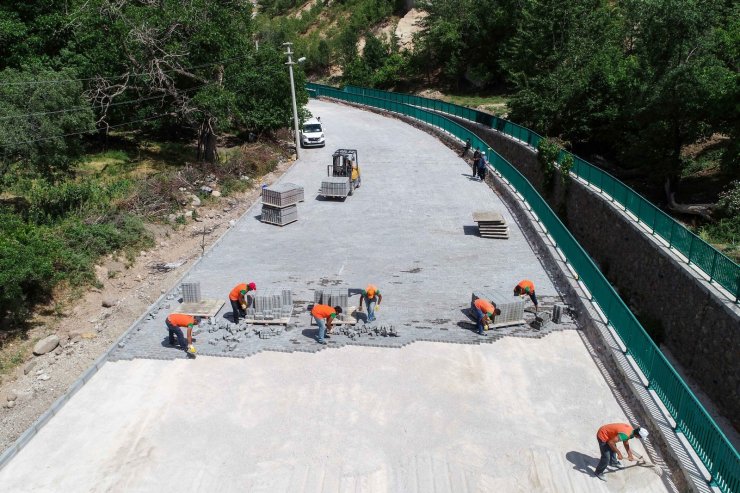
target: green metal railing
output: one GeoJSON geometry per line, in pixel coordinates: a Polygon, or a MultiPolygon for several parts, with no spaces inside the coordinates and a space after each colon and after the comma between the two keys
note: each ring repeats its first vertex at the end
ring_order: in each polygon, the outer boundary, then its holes
{"type": "MultiPolygon", "coordinates": [[[[490,160],[492,167],[518,191],[529,204],[583,283],[591,293],[593,300],[605,315],[609,324],[619,336],[641,370],[649,382],[649,388],[655,391],[676,423],[676,431],[683,434],[711,475],[711,485],[719,487],[721,491],[740,493],[740,456],[683,380],[665,357],[592,260],[529,181],[510,163],[494,151],[490,160]]],[[[482,148],[487,145],[473,132],[438,113],[421,108],[411,96],[405,95],[405,100],[397,101],[310,83],[306,86],[315,92],[316,96],[323,96],[382,109],[412,117],[440,128],[462,140],[470,139],[473,146],[482,148]]],[[[435,111],[445,111],[430,107],[435,111]]]]}
{"type": "MultiPolygon", "coordinates": [[[[689,265],[693,264],[706,274],[711,282],[715,282],[729,292],[737,304],[740,300],[740,266],[679,223],[625,184],[608,173],[565,150],[561,150],[558,163],[567,155],[573,155],[574,165],[571,171],[577,176],[594,186],[628,211],[653,234],[663,239],[669,247],[682,254],[689,265]]],[[[448,114],[473,122],[479,123],[517,139],[536,149],[543,137],[526,128],[501,118],[469,108],[438,100],[414,95],[353,86],[345,86],[344,92],[363,95],[398,102],[448,114]]]]}

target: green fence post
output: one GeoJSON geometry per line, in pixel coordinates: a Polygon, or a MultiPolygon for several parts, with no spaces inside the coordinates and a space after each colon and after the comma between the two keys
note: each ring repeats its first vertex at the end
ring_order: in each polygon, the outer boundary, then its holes
{"type": "Polygon", "coordinates": [[[696,237],[692,235],[690,245],[689,250],[687,254],[687,262],[690,266],[691,262],[691,257],[695,239],[696,237]]]}
{"type": "Polygon", "coordinates": [[[716,266],[718,255],[719,254],[715,251],[714,253],[711,270],[710,269],[709,275],[710,277],[709,282],[711,283],[714,277],[714,274],[716,266]]]}

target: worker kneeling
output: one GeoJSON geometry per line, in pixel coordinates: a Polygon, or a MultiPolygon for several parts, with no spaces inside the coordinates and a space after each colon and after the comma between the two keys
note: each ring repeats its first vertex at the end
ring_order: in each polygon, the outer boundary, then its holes
{"type": "Polygon", "coordinates": [[[332,323],[338,314],[342,314],[342,308],[338,306],[333,307],[326,305],[316,304],[311,311],[311,314],[316,321],[318,326],[318,333],[317,342],[320,344],[326,344],[324,339],[328,330],[330,334],[332,330],[332,323]]]}
{"type": "Polygon", "coordinates": [[[198,321],[192,316],[178,313],[174,313],[167,316],[166,323],[169,335],[169,343],[171,346],[175,346],[175,338],[176,338],[181,349],[190,355],[194,355],[196,351],[192,343],[192,332],[193,326],[198,324],[198,321]],[[187,340],[183,333],[182,328],[187,328],[187,340]]]}
{"type": "Polygon", "coordinates": [[[247,297],[249,292],[256,290],[256,284],[252,282],[248,284],[244,283],[239,284],[232,289],[229,294],[229,299],[232,310],[233,321],[238,324],[240,316],[244,318],[246,317],[246,310],[249,301],[247,297]]]}
{"type": "Polygon", "coordinates": [[[474,301],[474,308],[477,321],[477,334],[484,335],[484,330],[488,325],[489,323],[493,323],[494,317],[501,314],[501,310],[497,308],[494,302],[479,298],[474,301]]]}

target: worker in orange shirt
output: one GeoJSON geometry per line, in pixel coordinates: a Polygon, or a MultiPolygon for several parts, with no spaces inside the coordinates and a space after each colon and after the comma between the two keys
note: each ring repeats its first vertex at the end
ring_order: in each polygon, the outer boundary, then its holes
{"type": "Polygon", "coordinates": [[[523,280],[517,284],[514,289],[514,295],[521,296],[528,295],[535,307],[535,312],[538,307],[537,297],[536,299],[534,284],[529,280],[523,280]]]}
{"type": "Polygon", "coordinates": [[[246,310],[248,303],[247,295],[251,291],[256,290],[256,284],[252,282],[248,284],[242,283],[237,285],[229,292],[229,299],[232,309],[233,319],[234,323],[239,323],[239,317],[246,317],[246,310]]]}
{"type": "Polygon", "coordinates": [[[190,355],[195,354],[195,349],[192,343],[192,332],[193,326],[198,324],[198,322],[193,316],[177,313],[171,313],[166,320],[166,324],[169,335],[169,344],[174,347],[175,343],[175,338],[176,336],[180,348],[190,355]],[[181,328],[187,328],[187,340],[185,337],[181,328]]]}
{"type": "Polygon", "coordinates": [[[501,314],[501,310],[497,308],[494,302],[479,298],[473,302],[477,323],[477,333],[480,335],[484,335],[484,326],[493,322],[495,316],[501,314]]]}
{"type": "Polygon", "coordinates": [[[362,311],[363,301],[364,299],[367,309],[367,321],[371,322],[375,320],[375,315],[374,315],[376,306],[379,307],[382,301],[382,296],[377,287],[371,284],[369,284],[362,292],[360,299],[358,311],[362,311]]]}
{"type": "Polygon", "coordinates": [[[337,315],[342,313],[342,308],[338,306],[333,308],[329,305],[315,304],[311,310],[311,314],[316,321],[318,326],[318,333],[317,342],[320,344],[326,344],[325,337],[327,330],[331,333],[333,320],[335,319],[337,315]]]}
{"type": "Polygon", "coordinates": [[[601,457],[594,473],[597,478],[605,481],[603,474],[608,465],[615,467],[622,467],[619,461],[624,457],[617,447],[617,443],[622,442],[627,453],[627,460],[634,461],[633,455],[628,442],[632,437],[644,438],[648,436],[648,431],[638,426],[633,428],[631,425],[624,423],[605,424],[599,428],[596,436],[599,446],[601,457]]]}

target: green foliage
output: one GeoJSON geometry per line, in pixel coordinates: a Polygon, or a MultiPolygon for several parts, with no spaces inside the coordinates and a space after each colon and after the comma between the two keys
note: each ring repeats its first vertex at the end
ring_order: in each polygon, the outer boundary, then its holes
{"type": "Polygon", "coordinates": [[[538,147],[537,160],[542,170],[544,178],[543,184],[546,190],[551,190],[554,185],[554,179],[556,172],[556,163],[560,150],[559,146],[553,141],[549,139],[542,139],[539,143],[538,147]]]}
{"type": "Polygon", "coordinates": [[[444,81],[457,87],[468,77],[475,85],[488,85],[502,82],[503,73],[499,61],[509,39],[514,32],[512,26],[516,25],[517,19],[521,11],[520,2],[513,0],[428,0],[419,3],[418,7],[429,13],[424,22],[426,30],[422,36],[417,51],[417,57],[422,59],[420,66],[440,65],[444,81]]]}
{"type": "Polygon", "coordinates": [[[561,153],[562,157],[559,164],[561,178],[564,183],[568,183],[570,179],[570,172],[574,164],[574,159],[572,154],[563,152],[561,153]]]}
{"type": "Polygon", "coordinates": [[[68,135],[93,130],[93,113],[82,96],[83,90],[81,82],[66,82],[65,79],[74,78],[76,74],[73,70],[54,71],[38,68],[24,70],[6,69],[0,73],[0,168],[0,175],[4,174],[10,164],[19,163],[51,179],[67,171],[72,162],[83,150],[81,135],[68,135]],[[26,84],[36,80],[61,81],[38,84],[26,84]],[[78,110],[58,113],[60,109],[78,108],[78,110]]]}

